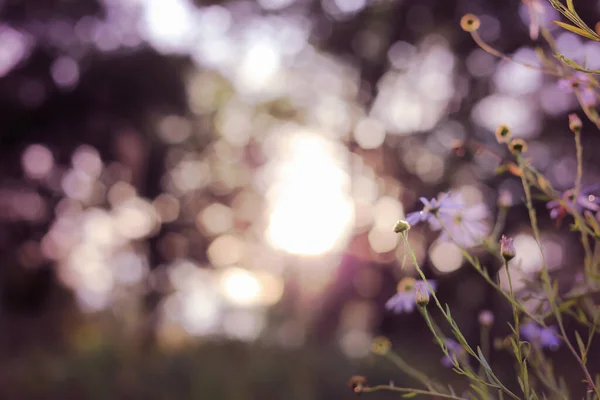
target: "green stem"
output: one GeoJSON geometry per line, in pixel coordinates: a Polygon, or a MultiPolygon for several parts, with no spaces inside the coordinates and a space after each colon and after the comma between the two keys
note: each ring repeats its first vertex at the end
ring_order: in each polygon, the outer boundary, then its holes
{"type": "Polygon", "coordinates": [[[463,398],[448,394],[444,394],[426,391],[417,389],[409,388],[405,388],[387,385],[378,385],[376,386],[368,387],[364,387],[361,391],[366,393],[380,391],[384,390],[405,393],[412,393],[434,397],[448,399],[460,400],[464,400],[463,398]]]}
{"type": "Polygon", "coordinates": [[[440,391],[440,385],[432,381],[428,376],[412,367],[407,363],[397,354],[392,352],[389,352],[384,356],[393,363],[403,372],[414,379],[422,383],[425,387],[431,391],[440,391]]]}
{"type": "MultiPolygon", "coordinates": [[[[558,309],[556,301],[556,296],[550,280],[550,276],[548,271],[546,259],[542,248],[539,229],[537,221],[537,217],[533,205],[530,187],[523,172],[521,176],[522,183],[525,193],[526,199],[526,203],[535,239],[539,249],[542,259],[542,279],[545,286],[545,291],[563,338],[563,340],[570,351],[581,367],[588,383],[598,398],[600,398],[600,392],[596,386],[592,377],[589,371],[579,355],[568,339],[564,326],[561,313],[558,309]]],[[[517,156],[519,166],[524,172],[527,166],[521,155],[517,156]]]]}
{"type": "MultiPolygon", "coordinates": [[[[484,367],[487,362],[480,359],[479,355],[468,345],[458,327],[451,317],[444,309],[436,295],[434,290],[427,280],[417,261],[416,256],[409,243],[406,231],[401,233],[405,246],[418,273],[427,286],[435,303],[448,322],[453,328],[453,332],[458,340],[468,353],[472,356],[484,367]]],[[[491,369],[486,368],[486,370],[494,381],[493,383],[482,382],[482,383],[492,387],[501,389],[515,400],[521,400],[500,382],[491,369]]],[[[478,380],[477,376],[473,374],[470,379],[478,380]]],[[[442,344],[438,336],[435,338],[442,344]]],[[[445,346],[441,346],[443,351],[445,346]]],[[[435,334],[434,330],[431,331],[435,334]]]]}
{"type": "Polygon", "coordinates": [[[516,303],[508,261],[505,260],[504,265],[507,274],[507,278],[509,286],[510,296],[513,301],[511,302],[512,304],[514,323],[514,331],[516,343],[515,350],[514,348],[515,355],[521,371],[521,375],[523,382],[523,393],[525,398],[529,398],[530,394],[530,388],[529,383],[527,377],[527,363],[522,354],[521,350],[521,346],[519,326],[519,315],[517,310],[516,303]]]}

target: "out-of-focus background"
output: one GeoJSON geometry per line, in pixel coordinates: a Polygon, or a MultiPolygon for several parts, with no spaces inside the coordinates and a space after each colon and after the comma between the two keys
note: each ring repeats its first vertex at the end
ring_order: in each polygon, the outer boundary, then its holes
{"type": "MultiPolygon", "coordinates": [[[[482,39],[522,61],[536,63],[526,4],[516,0],[260,0],[256,1],[128,0],[0,0],[0,399],[124,399],[293,400],[353,398],[345,383],[352,374],[365,374],[371,382],[419,386],[370,353],[371,340],[379,334],[391,338],[395,349],[417,367],[461,389],[465,384],[439,364],[441,355],[418,314],[394,315],[383,309],[401,277],[414,274],[392,227],[399,218],[421,206],[417,198],[459,188],[468,203],[482,203],[489,209],[491,227],[501,191],[516,204],[509,212],[507,232],[514,236],[519,266],[512,276],[528,277],[541,266],[517,180],[494,172],[508,156],[492,135],[499,123],[509,124],[516,136],[528,139],[531,158],[559,190],[571,187],[575,174],[575,152],[565,115],[576,108],[575,97],[557,87],[555,78],[497,59],[478,48],[458,24],[467,11],[480,16],[482,39]]],[[[478,313],[485,308],[495,313],[494,338],[507,334],[510,309],[465,263],[457,247],[437,240],[437,233],[420,226],[410,231],[410,240],[428,274],[439,281],[439,292],[469,339],[479,343],[478,313]]],[[[543,245],[552,268],[568,290],[582,261],[575,237],[554,225],[540,202],[543,245]]],[[[564,55],[600,69],[600,45],[550,27],[564,55]]],[[[599,180],[600,172],[593,150],[599,133],[584,123],[585,185],[599,180]]],[[[586,389],[562,349],[554,353],[558,371],[581,392],[586,389]]],[[[504,352],[493,352],[491,362],[513,387],[512,361],[504,352]]],[[[598,18],[599,2],[575,0],[578,11],[591,26],[598,18]]],[[[546,14],[543,23],[560,17],[542,0],[546,14]]],[[[376,394],[373,399],[397,398],[392,394],[376,394]]],[[[484,258],[494,271],[494,257],[484,258]]]]}

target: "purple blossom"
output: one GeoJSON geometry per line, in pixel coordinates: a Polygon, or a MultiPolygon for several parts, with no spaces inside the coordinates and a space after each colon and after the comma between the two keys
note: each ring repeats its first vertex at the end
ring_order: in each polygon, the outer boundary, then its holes
{"type": "Polygon", "coordinates": [[[458,342],[452,339],[444,339],[444,342],[448,350],[449,355],[445,354],[440,363],[445,367],[449,368],[455,365],[451,357],[454,356],[458,359],[464,354],[465,350],[458,342]]]}
{"type": "MultiPolygon", "coordinates": [[[[395,313],[402,313],[404,312],[409,313],[414,310],[416,303],[416,297],[417,289],[423,290],[430,294],[431,294],[429,288],[423,280],[416,281],[414,278],[406,277],[400,281],[397,287],[397,293],[388,300],[385,305],[386,309],[393,311],[395,313]]],[[[427,280],[427,281],[434,291],[437,290],[437,282],[434,280],[427,280]]]]}
{"type": "Polygon", "coordinates": [[[436,200],[435,198],[429,200],[421,196],[420,200],[424,206],[421,211],[413,212],[407,215],[406,220],[410,225],[416,225],[417,223],[427,221],[433,229],[439,230],[441,227],[435,216],[442,218],[443,217],[452,215],[453,211],[464,207],[464,203],[457,201],[455,197],[449,193],[441,193],[436,200]]]}
{"type": "MultiPolygon", "coordinates": [[[[595,212],[600,210],[600,200],[594,195],[590,193],[594,188],[586,188],[588,189],[581,190],[577,198],[575,203],[577,211],[581,213],[586,210],[593,211],[595,212]]],[[[551,218],[556,219],[564,217],[568,212],[568,208],[561,204],[559,200],[551,200],[546,205],[547,209],[549,209],[551,218]]],[[[561,197],[570,209],[574,199],[574,190],[571,189],[564,192],[561,197]]]]}
{"type": "Polygon", "coordinates": [[[569,78],[560,79],[557,84],[560,88],[570,93],[574,92],[575,87],[579,90],[581,101],[583,105],[587,107],[595,105],[597,100],[596,93],[591,84],[589,76],[585,73],[577,71],[569,78]]]}
{"type": "Polygon", "coordinates": [[[522,324],[520,328],[520,334],[528,341],[537,344],[543,348],[548,348],[555,351],[560,345],[560,340],[557,334],[557,330],[555,326],[550,326],[549,328],[545,328],[533,322],[527,322],[529,323],[522,324]]]}
{"type": "Polygon", "coordinates": [[[440,236],[440,240],[448,240],[453,239],[461,248],[469,248],[480,244],[488,233],[489,227],[485,221],[488,216],[488,208],[482,203],[478,203],[473,205],[459,209],[455,209],[452,213],[448,213],[440,217],[440,219],[445,229],[440,236]]]}
{"type": "Polygon", "coordinates": [[[426,198],[419,198],[424,205],[423,211],[413,212],[407,215],[406,221],[413,225],[423,221],[427,221],[432,229],[437,230],[445,229],[440,236],[440,240],[449,240],[451,236],[458,245],[464,248],[468,248],[477,245],[481,242],[488,232],[488,226],[485,221],[488,216],[488,211],[485,205],[481,203],[473,205],[467,207],[460,193],[455,195],[448,193],[443,193],[436,199],[427,200],[426,198]]]}
{"type": "Polygon", "coordinates": [[[531,40],[537,40],[541,26],[552,30],[553,26],[551,21],[559,19],[561,15],[547,2],[543,2],[539,0],[523,0],[519,9],[519,13],[523,22],[529,25],[531,40]]]}

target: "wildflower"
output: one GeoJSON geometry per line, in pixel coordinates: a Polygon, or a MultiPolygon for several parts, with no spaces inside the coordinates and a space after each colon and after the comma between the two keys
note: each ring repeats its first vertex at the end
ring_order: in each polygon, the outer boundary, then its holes
{"type": "Polygon", "coordinates": [[[425,307],[429,302],[430,300],[430,296],[428,290],[420,286],[417,286],[416,288],[415,301],[417,305],[421,307],[425,307]]]}
{"type": "Polygon", "coordinates": [[[410,223],[404,220],[401,220],[397,222],[394,228],[394,232],[396,233],[400,233],[408,231],[411,227],[410,223]]]}
{"type": "Polygon", "coordinates": [[[384,355],[388,353],[391,348],[391,341],[387,338],[382,336],[378,336],[373,340],[371,348],[373,353],[380,355],[384,355]]]}
{"type": "Polygon", "coordinates": [[[589,187],[581,190],[576,200],[574,197],[575,193],[573,189],[565,191],[561,196],[563,202],[556,199],[548,202],[546,206],[550,211],[550,217],[557,220],[558,225],[561,221],[570,211],[574,201],[576,209],[580,214],[586,210],[595,212],[600,210],[600,206],[599,205],[600,201],[596,195],[589,193],[597,187],[589,187]]]}
{"type": "Polygon", "coordinates": [[[458,245],[464,248],[472,247],[480,243],[487,233],[488,228],[484,220],[488,215],[488,209],[482,204],[477,204],[473,206],[466,207],[461,194],[453,195],[449,193],[443,193],[436,199],[427,200],[426,198],[419,198],[424,205],[422,211],[409,213],[406,220],[413,225],[422,221],[427,221],[432,229],[437,230],[445,229],[440,236],[440,240],[448,240],[451,236],[458,245]]]}
{"type": "Polygon", "coordinates": [[[575,92],[575,89],[578,89],[581,102],[585,107],[590,107],[595,105],[597,100],[596,93],[591,84],[589,76],[583,72],[577,71],[569,78],[560,79],[557,84],[560,88],[570,93],[575,92]]]}
{"type": "MultiPolygon", "coordinates": [[[[444,230],[438,238],[443,241],[452,240],[459,246],[463,248],[471,248],[481,243],[489,231],[489,227],[485,221],[488,216],[488,208],[482,203],[479,203],[465,207],[453,209],[439,216],[437,223],[441,226],[443,225],[444,230]]],[[[462,202],[462,197],[459,193],[456,200],[462,202]]]]}
{"type": "Polygon", "coordinates": [[[580,133],[582,128],[582,122],[578,115],[574,113],[572,113],[568,115],[569,120],[569,127],[572,132],[576,133],[580,133]]]}
{"type": "Polygon", "coordinates": [[[502,124],[497,127],[495,134],[497,142],[499,143],[508,143],[510,140],[512,135],[511,131],[509,127],[503,124],[502,124]]]}
{"type": "Polygon", "coordinates": [[[489,328],[493,325],[494,321],[494,315],[491,311],[487,310],[482,310],[479,314],[478,320],[479,320],[480,325],[484,327],[489,328]]]}
{"type": "MultiPolygon", "coordinates": [[[[416,302],[416,295],[418,289],[425,291],[429,294],[429,289],[424,281],[417,281],[411,277],[404,277],[399,283],[397,287],[397,293],[387,301],[385,305],[386,309],[390,310],[396,313],[408,312],[406,313],[413,312],[416,302]]],[[[429,280],[427,281],[434,291],[437,289],[437,282],[434,280],[429,280]]]]}
{"type": "Polygon", "coordinates": [[[552,326],[548,328],[545,328],[533,322],[527,322],[529,323],[522,324],[520,328],[520,332],[523,337],[530,342],[538,345],[542,348],[548,348],[555,351],[560,345],[560,340],[558,336],[556,327],[552,326]]]}
{"type": "Polygon", "coordinates": [[[454,366],[453,357],[458,359],[465,354],[465,349],[456,341],[452,339],[445,339],[444,342],[447,348],[449,355],[444,355],[441,361],[442,365],[448,368],[454,366]]]}
{"type": "Polygon", "coordinates": [[[502,256],[507,263],[516,256],[516,251],[513,242],[513,238],[502,235],[502,237],[500,241],[500,252],[502,256]]]}
{"type": "Polygon", "coordinates": [[[480,21],[478,17],[476,15],[468,13],[469,14],[466,14],[461,18],[460,25],[463,30],[467,32],[472,32],[477,30],[480,26],[480,21]]]}
{"type": "Polygon", "coordinates": [[[453,210],[459,209],[464,206],[464,203],[458,202],[452,194],[448,193],[442,193],[435,199],[428,200],[422,196],[420,200],[424,205],[422,211],[414,212],[408,214],[406,220],[410,225],[414,225],[420,222],[427,221],[433,229],[439,230],[441,227],[436,217],[452,216],[453,210]]]}
{"type": "Polygon", "coordinates": [[[517,155],[523,153],[527,151],[527,144],[524,140],[520,139],[516,138],[518,139],[513,139],[509,144],[509,149],[513,154],[517,155]]]}
{"type": "Polygon", "coordinates": [[[539,36],[540,28],[541,21],[544,15],[544,8],[539,0],[522,0],[526,4],[530,19],[529,29],[530,33],[530,38],[533,40],[537,40],[539,36]]]}
{"type": "Polygon", "coordinates": [[[362,392],[363,388],[367,385],[367,381],[365,377],[363,376],[354,376],[349,380],[348,384],[351,389],[353,392],[358,394],[362,392]]]}

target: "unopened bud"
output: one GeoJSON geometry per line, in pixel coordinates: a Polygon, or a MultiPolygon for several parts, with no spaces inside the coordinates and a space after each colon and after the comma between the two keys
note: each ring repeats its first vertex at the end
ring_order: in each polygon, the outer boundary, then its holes
{"type": "Polygon", "coordinates": [[[568,115],[569,120],[569,127],[572,132],[576,133],[580,133],[582,128],[582,122],[578,115],[574,113],[572,113],[568,115]]]}
{"type": "Polygon", "coordinates": [[[484,311],[481,311],[478,318],[480,325],[484,327],[489,328],[493,325],[494,321],[494,315],[491,311],[487,310],[482,310],[484,311]]]}
{"type": "Polygon", "coordinates": [[[411,227],[411,226],[407,221],[403,220],[399,220],[396,224],[394,228],[394,232],[397,233],[402,233],[408,231],[411,227]]]}
{"type": "Polygon", "coordinates": [[[497,203],[499,207],[505,208],[509,208],[512,204],[513,203],[512,196],[510,192],[506,190],[502,190],[499,195],[497,203]]]}
{"type": "Polygon", "coordinates": [[[361,393],[363,389],[367,384],[366,378],[363,376],[354,376],[349,380],[348,384],[352,391],[357,394],[361,393]]]}
{"type": "Polygon", "coordinates": [[[461,18],[460,25],[463,30],[467,32],[472,32],[477,30],[480,26],[480,21],[478,17],[476,15],[468,13],[469,14],[466,14],[461,18]]]}
{"type": "Polygon", "coordinates": [[[421,285],[418,285],[416,290],[415,299],[417,305],[421,307],[423,307],[427,306],[430,300],[430,296],[428,290],[421,285]]]}
{"type": "Polygon", "coordinates": [[[516,251],[513,243],[513,239],[514,238],[503,235],[500,241],[500,251],[501,255],[507,263],[513,258],[515,257],[516,253],[516,251]]]}
{"type": "Polygon", "coordinates": [[[516,155],[523,153],[527,151],[527,144],[524,140],[520,139],[513,139],[509,144],[509,148],[512,153],[516,155]]]}
{"type": "Polygon", "coordinates": [[[512,135],[511,131],[509,127],[503,124],[497,127],[495,134],[498,143],[508,143],[510,140],[512,135]]]}

